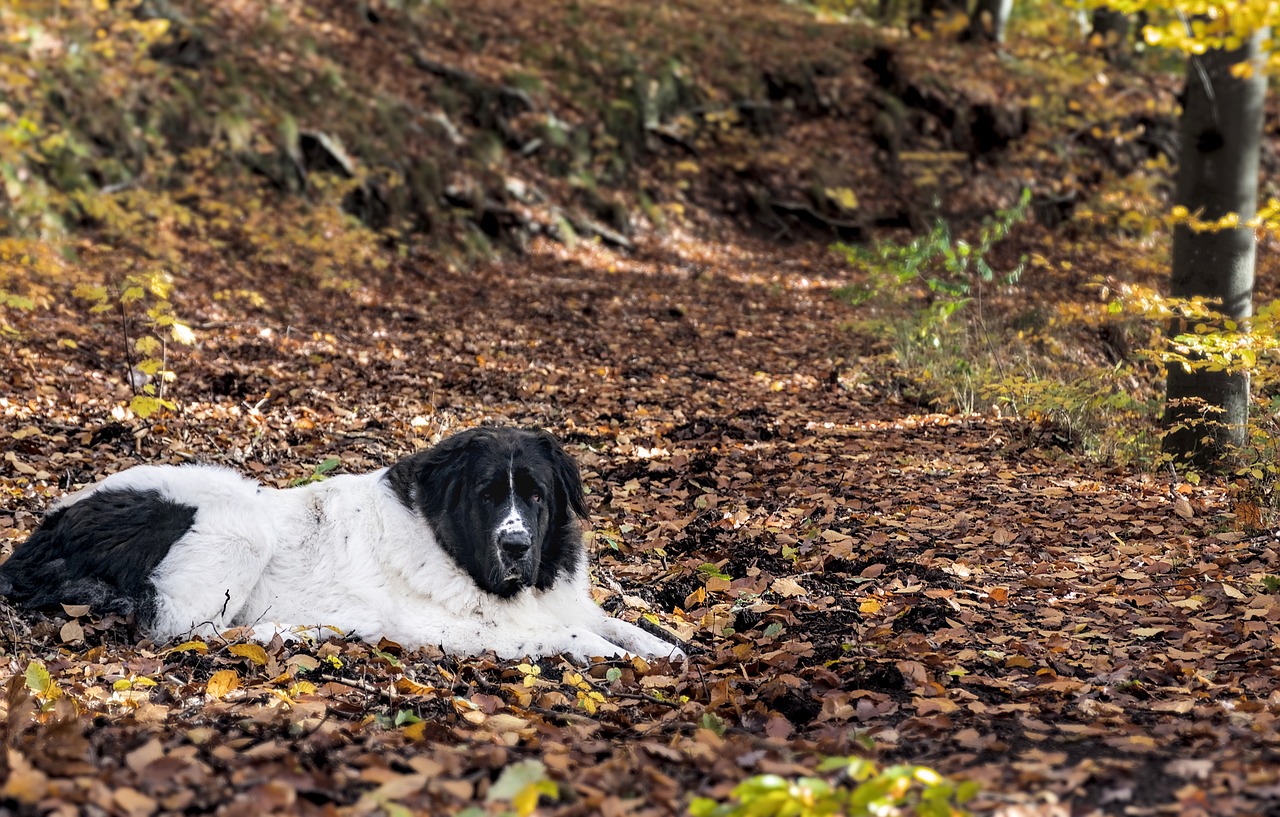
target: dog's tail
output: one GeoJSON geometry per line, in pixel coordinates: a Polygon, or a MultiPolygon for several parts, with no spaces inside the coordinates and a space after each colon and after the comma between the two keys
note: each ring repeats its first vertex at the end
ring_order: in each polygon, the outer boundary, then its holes
{"type": "Polygon", "coordinates": [[[196,509],[167,500],[154,490],[101,490],[75,503],[52,510],[28,540],[20,545],[0,568],[0,594],[22,607],[55,610],[62,604],[88,605],[96,615],[135,616],[138,624],[146,626],[155,604],[155,589],[150,576],[172,547],[193,526],[196,509]]]}

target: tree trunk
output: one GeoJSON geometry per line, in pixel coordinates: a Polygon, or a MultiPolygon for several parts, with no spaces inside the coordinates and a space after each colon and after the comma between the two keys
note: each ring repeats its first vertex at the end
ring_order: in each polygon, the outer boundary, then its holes
{"type": "MultiPolygon", "coordinates": [[[[1181,149],[1175,200],[1204,221],[1213,221],[1236,212],[1242,224],[1256,215],[1259,156],[1266,82],[1259,59],[1265,32],[1259,32],[1236,51],[1215,50],[1190,59],[1181,128],[1181,149]],[[1249,78],[1232,77],[1231,66],[1251,61],[1255,70],[1249,78]]],[[[1219,464],[1230,448],[1242,445],[1246,438],[1249,396],[1249,374],[1196,370],[1188,372],[1175,363],[1168,372],[1164,451],[1203,469],[1219,464]]],[[[1201,296],[1221,300],[1220,312],[1236,322],[1252,314],[1256,238],[1251,227],[1199,232],[1179,224],[1174,233],[1171,284],[1171,296],[1178,298],[1201,296]]],[[[1172,338],[1187,328],[1183,323],[1175,320],[1168,329],[1172,338]]]]}
{"type": "Polygon", "coordinates": [[[1000,43],[1004,41],[1006,26],[1013,7],[1013,0],[976,0],[970,24],[970,35],[972,39],[976,40],[1000,43]]]}

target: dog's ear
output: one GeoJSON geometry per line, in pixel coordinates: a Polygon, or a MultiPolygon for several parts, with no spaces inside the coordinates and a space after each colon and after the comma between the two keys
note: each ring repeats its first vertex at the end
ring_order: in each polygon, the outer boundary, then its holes
{"type": "Polygon", "coordinates": [[[417,508],[431,516],[456,503],[461,481],[461,473],[464,463],[456,454],[472,441],[470,436],[465,432],[445,439],[431,448],[406,457],[391,467],[387,477],[405,507],[417,508]]]}
{"type": "Polygon", "coordinates": [[[461,454],[477,445],[480,435],[469,429],[445,439],[424,453],[417,476],[421,496],[429,497],[428,502],[439,504],[437,511],[456,506],[464,486],[466,472],[470,465],[470,460],[461,454]]]}
{"type": "Polygon", "coordinates": [[[561,507],[567,508],[580,518],[585,519],[589,516],[582,480],[577,464],[554,435],[544,430],[538,430],[538,436],[540,445],[550,461],[556,485],[556,490],[561,507]]]}

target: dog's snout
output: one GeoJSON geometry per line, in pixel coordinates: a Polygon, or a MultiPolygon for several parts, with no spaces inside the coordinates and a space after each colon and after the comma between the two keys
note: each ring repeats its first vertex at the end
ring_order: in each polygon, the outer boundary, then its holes
{"type": "Polygon", "coordinates": [[[512,560],[522,560],[528,553],[532,545],[532,540],[528,533],[523,531],[508,531],[501,534],[498,543],[505,555],[512,560]]]}

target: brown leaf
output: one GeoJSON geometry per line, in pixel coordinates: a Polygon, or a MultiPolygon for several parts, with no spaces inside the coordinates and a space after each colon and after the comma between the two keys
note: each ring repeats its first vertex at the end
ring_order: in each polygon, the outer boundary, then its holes
{"type": "Polygon", "coordinates": [[[765,730],[766,734],[775,739],[782,740],[788,739],[794,730],[794,727],[788,719],[780,715],[774,715],[769,718],[765,725],[765,730]]]}
{"type": "Polygon", "coordinates": [[[129,753],[125,757],[126,764],[136,773],[140,773],[150,764],[164,756],[164,748],[160,739],[154,738],[149,742],[129,753]]]}
{"type": "Polygon", "coordinates": [[[1177,515],[1182,518],[1188,520],[1192,519],[1195,515],[1191,505],[1186,498],[1179,496],[1174,500],[1174,510],[1177,515]]]}
{"type": "Polygon", "coordinates": [[[158,804],[154,799],[130,787],[122,787],[114,791],[113,798],[116,805],[130,817],[148,817],[157,810],[158,804]]]}
{"type": "Polygon", "coordinates": [[[11,748],[7,751],[9,774],[0,793],[4,798],[8,798],[27,805],[33,805],[44,798],[48,790],[48,781],[45,775],[32,767],[25,757],[18,750],[11,748]]]}
{"type": "Polygon", "coordinates": [[[82,626],[77,620],[72,620],[64,624],[60,630],[59,636],[62,643],[69,644],[75,644],[81,642],[84,637],[84,631],[82,626]]]}
{"type": "Polygon", "coordinates": [[[808,595],[808,591],[803,588],[797,581],[786,577],[782,577],[774,580],[769,588],[774,592],[787,598],[796,597],[800,597],[808,595]]]}

